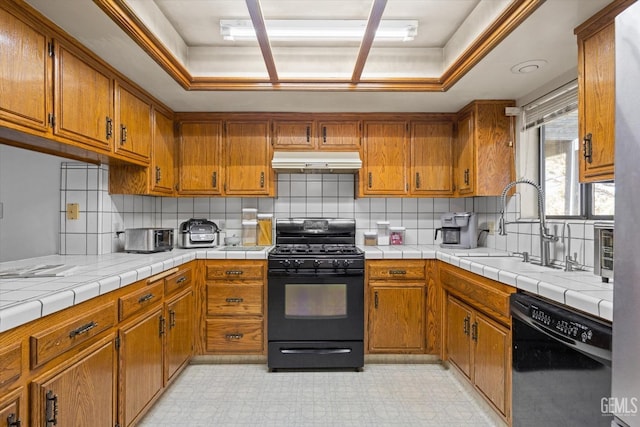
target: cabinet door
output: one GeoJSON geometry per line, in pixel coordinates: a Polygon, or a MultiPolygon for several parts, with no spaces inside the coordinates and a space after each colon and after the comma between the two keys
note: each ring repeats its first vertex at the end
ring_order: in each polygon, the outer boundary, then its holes
{"type": "Polygon", "coordinates": [[[58,42],[55,58],[54,98],[55,104],[55,121],[54,132],[58,135],[98,148],[110,151],[111,142],[114,138],[113,119],[113,89],[111,76],[97,64],[63,45],[58,42]]]}
{"type": "Polygon", "coordinates": [[[180,125],[179,164],[179,193],[186,195],[217,195],[221,193],[221,147],[222,123],[218,121],[195,123],[185,122],[180,125]]]}
{"type": "Polygon", "coordinates": [[[579,40],[579,84],[579,124],[583,147],[580,157],[580,182],[593,182],[613,179],[614,175],[615,110],[615,34],[613,22],[594,34],[584,39],[579,40]]]}
{"type": "Polygon", "coordinates": [[[471,354],[470,339],[472,314],[471,310],[451,296],[447,299],[447,350],[448,359],[457,366],[468,377],[470,377],[471,371],[471,354]]]}
{"type": "Polygon", "coordinates": [[[116,424],[115,415],[116,389],[115,384],[115,359],[114,340],[111,339],[74,364],[42,380],[35,380],[32,384],[32,391],[33,419],[31,425],[38,426],[49,426],[53,425],[75,427],[95,426],[100,427],[112,427],[116,424]]]}
{"type": "Polygon", "coordinates": [[[425,343],[424,324],[424,289],[422,285],[405,285],[401,286],[372,286],[370,290],[368,347],[371,352],[397,351],[404,352],[423,352],[425,343]]]}
{"type": "Polygon", "coordinates": [[[473,380],[478,389],[492,402],[501,413],[506,415],[507,407],[506,389],[510,367],[510,335],[509,330],[481,314],[476,313],[471,332],[474,347],[474,367],[473,380]]]}
{"type": "Polygon", "coordinates": [[[47,131],[48,127],[47,116],[50,111],[50,96],[51,90],[49,78],[51,62],[48,53],[48,36],[35,26],[27,23],[4,9],[0,9],[0,120],[4,120],[39,131],[47,131]]]}
{"type": "Polygon", "coordinates": [[[408,152],[406,148],[406,122],[366,122],[364,126],[364,164],[360,173],[362,194],[367,195],[403,195],[407,193],[408,187],[406,176],[408,161],[408,152]]]}
{"type": "Polygon", "coordinates": [[[20,427],[22,424],[26,402],[22,387],[21,387],[9,393],[4,395],[2,399],[0,399],[0,426],[5,427],[20,427]]]}
{"type": "Polygon", "coordinates": [[[132,424],[148,405],[160,392],[163,386],[163,361],[162,357],[163,343],[164,319],[162,315],[162,306],[142,318],[136,320],[121,328],[120,333],[119,378],[119,417],[121,425],[128,426],[132,424]]]}
{"type": "Polygon", "coordinates": [[[323,150],[339,151],[342,150],[359,150],[361,146],[361,125],[360,121],[354,120],[352,121],[322,121],[318,122],[318,149],[323,150]]]}
{"type": "Polygon", "coordinates": [[[152,191],[167,194],[172,194],[174,190],[175,180],[174,158],[175,156],[175,143],[173,122],[172,118],[162,113],[162,112],[154,108],[153,113],[153,127],[152,154],[150,184],[152,191]]]}
{"type": "Polygon", "coordinates": [[[468,112],[458,120],[457,129],[458,134],[456,144],[456,160],[454,184],[456,188],[457,193],[461,195],[473,193],[474,189],[474,152],[475,148],[474,139],[474,112],[468,112]]]}
{"type": "Polygon", "coordinates": [[[314,136],[315,134],[313,121],[285,121],[277,120],[273,122],[273,147],[277,149],[293,150],[300,149],[304,149],[309,150],[314,148],[315,144],[314,136]]]}
{"type": "Polygon", "coordinates": [[[151,118],[152,120],[151,104],[147,101],[143,99],[134,91],[120,84],[116,84],[115,91],[115,97],[116,117],[118,118],[117,127],[115,131],[114,150],[118,154],[144,161],[148,161],[150,154],[151,139],[152,135],[151,130],[151,118]]]}
{"type": "Polygon", "coordinates": [[[453,194],[453,122],[416,122],[411,125],[411,192],[416,195],[433,196],[448,196],[453,194]]]}
{"type": "Polygon", "coordinates": [[[271,159],[271,152],[268,133],[269,129],[268,121],[228,121],[225,125],[226,132],[225,147],[225,170],[226,174],[225,191],[226,195],[262,195],[267,196],[271,194],[272,169],[270,165],[271,159]]]}
{"type": "Polygon", "coordinates": [[[188,362],[192,354],[193,342],[193,293],[190,289],[187,293],[184,293],[167,303],[167,315],[168,319],[166,347],[166,361],[165,365],[166,371],[165,380],[165,384],[188,362]]]}

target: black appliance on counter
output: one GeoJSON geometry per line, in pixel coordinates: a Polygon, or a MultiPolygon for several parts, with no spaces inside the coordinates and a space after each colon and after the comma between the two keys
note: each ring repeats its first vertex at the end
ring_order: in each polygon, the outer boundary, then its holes
{"type": "Polygon", "coordinates": [[[199,248],[216,247],[219,243],[219,237],[220,231],[216,223],[205,219],[199,219],[193,218],[181,223],[179,230],[179,246],[182,248],[199,248]]]}
{"type": "Polygon", "coordinates": [[[268,255],[268,366],[271,370],[282,369],[352,368],[358,370],[364,366],[364,252],[355,246],[355,220],[334,218],[289,218],[276,220],[275,246],[268,255]]]}
{"type": "Polygon", "coordinates": [[[611,395],[611,382],[612,328],[610,324],[532,295],[524,293],[516,293],[511,296],[512,332],[512,418],[514,426],[525,427],[561,425],[569,427],[610,426],[613,418],[608,409],[608,400],[611,395]]]}

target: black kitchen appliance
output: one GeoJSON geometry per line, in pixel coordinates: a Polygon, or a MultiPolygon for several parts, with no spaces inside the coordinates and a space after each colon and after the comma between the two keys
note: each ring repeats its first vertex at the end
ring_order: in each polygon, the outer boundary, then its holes
{"type": "Polygon", "coordinates": [[[612,329],[610,324],[532,295],[524,293],[514,293],[511,298],[512,330],[512,418],[514,426],[525,427],[560,425],[569,427],[610,426],[613,418],[608,409],[611,386],[612,329]]]}
{"type": "Polygon", "coordinates": [[[270,252],[268,258],[268,365],[270,369],[329,368],[352,368],[359,370],[364,364],[364,254],[355,244],[355,220],[334,218],[290,218],[276,220],[276,245],[270,252]]]}

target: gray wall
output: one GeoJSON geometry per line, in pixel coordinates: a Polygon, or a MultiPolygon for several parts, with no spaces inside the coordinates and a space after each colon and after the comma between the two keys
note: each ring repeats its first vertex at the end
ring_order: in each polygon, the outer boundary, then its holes
{"type": "Polygon", "coordinates": [[[0,201],[3,207],[3,214],[0,220],[0,262],[54,254],[59,252],[60,211],[60,164],[65,159],[4,145],[0,145],[0,201]]]}

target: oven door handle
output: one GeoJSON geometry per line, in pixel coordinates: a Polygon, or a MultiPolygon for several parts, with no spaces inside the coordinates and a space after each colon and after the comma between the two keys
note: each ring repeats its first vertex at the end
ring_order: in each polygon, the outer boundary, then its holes
{"type": "Polygon", "coordinates": [[[590,357],[599,361],[607,366],[611,366],[611,351],[568,338],[556,333],[552,330],[543,326],[536,322],[527,315],[521,312],[517,308],[513,307],[511,308],[512,319],[520,321],[550,338],[578,351],[590,357]]]}
{"type": "Polygon", "coordinates": [[[318,354],[322,355],[333,354],[347,354],[352,352],[352,349],[348,348],[302,348],[298,349],[280,349],[281,354],[318,354]]]}

